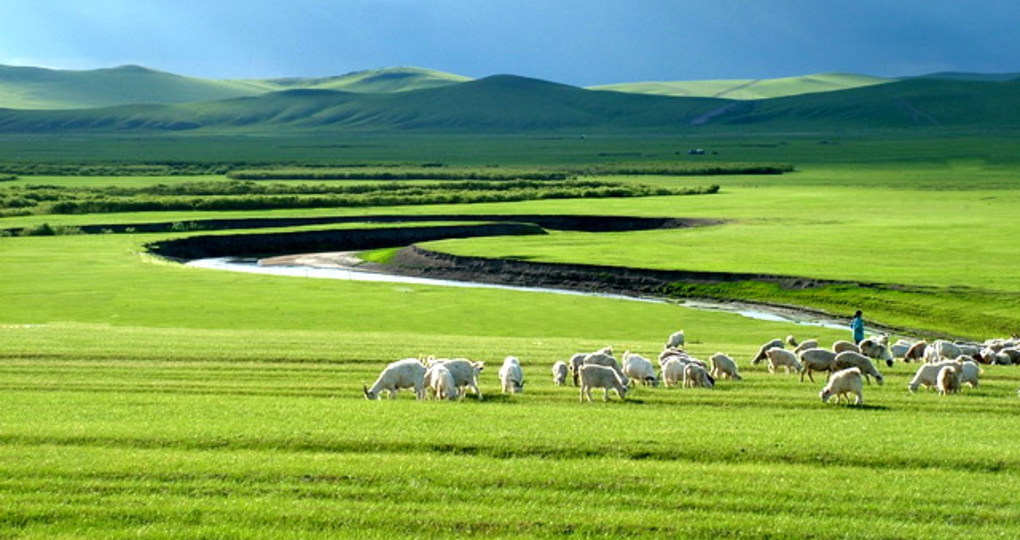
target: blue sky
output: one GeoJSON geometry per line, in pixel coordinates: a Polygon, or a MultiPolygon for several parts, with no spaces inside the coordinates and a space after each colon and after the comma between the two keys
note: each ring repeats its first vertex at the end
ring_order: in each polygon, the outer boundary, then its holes
{"type": "Polygon", "coordinates": [[[885,76],[914,75],[939,71],[1020,72],[1020,33],[1016,29],[1017,0],[325,0],[1,0],[0,5],[0,64],[86,69],[132,64],[188,75],[213,78],[254,78],[337,75],[352,71],[397,66],[420,66],[473,77],[509,73],[582,86],[632,81],[767,78],[840,71],[885,76]]]}

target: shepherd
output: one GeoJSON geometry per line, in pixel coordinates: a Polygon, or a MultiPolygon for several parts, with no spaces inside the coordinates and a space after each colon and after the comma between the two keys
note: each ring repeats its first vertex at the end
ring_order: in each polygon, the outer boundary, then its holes
{"type": "Polygon", "coordinates": [[[861,310],[857,310],[854,315],[850,323],[850,327],[852,331],[854,344],[859,344],[864,340],[865,335],[864,330],[864,324],[862,316],[863,314],[861,310]]]}

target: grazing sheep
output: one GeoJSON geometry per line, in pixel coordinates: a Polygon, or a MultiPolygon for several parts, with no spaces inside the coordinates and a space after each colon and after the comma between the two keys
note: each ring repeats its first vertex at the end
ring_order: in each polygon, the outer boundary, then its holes
{"type": "Polygon", "coordinates": [[[880,385],[884,384],[884,378],[867,356],[851,351],[846,351],[836,355],[834,363],[834,367],[838,370],[845,369],[851,367],[857,367],[864,377],[870,385],[870,376],[875,377],[877,383],[880,385]]]}
{"type": "Polygon", "coordinates": [[[437,400],[444,400],[442,399],[455,400],[459,398],[459,391],[452,374],[445,365],[438,363],[428,368],[425,374],[425,383],[433,392],[437,400]]]}
{"type": "Polygon", "coordinates": [[[564,385],[568,375],[569,369],[566,363],[562,361],[556,361],[552,367],[553,381],[554,385],[560,386],[564,385]]]}
{"type": "Polygon", "coordinates": [[[572,376],[573,386],[579,386],[579,369],[588,353],[577,353],[570,358],[569,367],[572,376]]]}
{"type": "Polygon", "coordinates": [[[462,358],[450,359],[433,359],[429,359],[429,366],[439,364],[443,364],[450,372],[454,378],[454,382],[460,393],[459,397],[462,401],[466,395],[466,387],[471,389],[477,396],[478,400],[481,401],[483,396],[478,386],[478,375],[484,368],[484,362],[473,362],[467,359],[462,358]]]}
{"type": "Polygon", "coordinates": [[[984,372],[977,363],[972,359],[966,356],[957,357],[957,360],[960,364],[960,368],[958,371],[960,385],[967,384],[973,388],[978,386],[979,382],[979,375],[984,372]]]}
{"type": "Polygon", "coordinates": [[[582,365],[599,365],[609,367],[616,371],[624,381],[624,384],[629,384],[629,380],[622,370],[618,361],[612,355],[612,350],[608,347],[587,355],[582,360],[582,365]]]}
{"type": "Polygon", "coordinates": [[[797,347],[799,346],[797,340],[792,334],[787,336],[785,340],[786,344],[792,347],[797,347]]]}
{"type": "Polygon", "coordinates": [[[954,369],[962,369],[961,365],[953,360],[950,360],[937,363],[926,363],[921,365],[916,372],[914,377],[908,385],[908,390],[914,392],[921,386],[931,388],[936,386],[938,372],[944,367],[948,366],[954,369]]]}
{"type": "Polygon", "coordinates": [[[946,360],[951,360],[956,358],[962,354],[961,348],[954,343],[944,340],[937,340],[926,347],[924,360],[929,363],[937,363],[946,360]]]}
{"type": "Polygon", "coordinates": [[[687,364],[677,357],[671,357],[662,364],[661,376],[664,386],[669,387],[682,380],[684,367],[687,364]]]}
{"type": "Polygon", "coordinates": [[[666,343],[665,347],[668,348],[683,349],[685,342],[685,335],[684,330],[680,330],[670,335],[666,343]]]}
{"type": "Polygon", "coordinates": [[[947,366],[943,366],[939,371],[936,378],[936,387],[940,395],[946,395],[956,393],[958,393],[960,389],[960,383],[957,371],[953,367],[947,366]]]}
{"type": "Polygon", "coordinates": [[[802,352],[809,349],[817,348],[819,344],[817,339],[808,339],[797,345],[793,352],[798,355],[802,352]]]}
{"type": "Polygon", "coordinates": [[[684,366],[683,375],[683,387],[702,387],[710,389],[714,387],[714,380],[712,380],[707,371],[703,366],[693,363],[689,363],[684,366]]]}
{"type": "Polygon", "coordinates": [[[860,353],[861,351],[857,344],[844,340],[839,340],[834,342],[832,346],[832,351],[838,354],[839,353],[847,351],[851,351],[860,353]]]}
{"type": "Polygon", "coordinates": [[[854,367],[844,369],[834,372],[829,378],[827,384],[821,391],[819,395],[823,402],[828,402],[832,396],[837,396],[837,404],[845,395],[849,403],[849,394],[856,394],[854,405],[863,405],[863,398],[862,394],[863,386],[860,369],[854,367]]]}
{"type": "Polygon", "coordinates": [[[804,369],[801,372],[800,381],[803,382],[806,373],[811,382],[814,382],[812,373],[816,371],[821,371],[832,372],[836,371],[835,364],[836,353],[827,349],[817,348],[813,348],[801,352],[798,357],[801,362],[804,369]]]}
{"type": "Polygon", "coordinates": [[[742,380],[742,377],[739,375],[736,363],[731,357],[719,352],[710,357],[711,370],[710,375],[716,378],[725,377],[735,380],[742,380]]]}
{"type": "Polygon", "coordinates": [[[997,364],[1009,365],[1020,363],[1020,349],[1013,347],[1007,347],[1000,350],[997,357],[997,364]]]}
{"type": "Polygon", "coordinates": [[[889,347],[890,351],[894,358],[905,358],[907,353],[915,343],[915,342],[900,338],[894,344],[889,347]]]}
{"type": "Polygon", "coordinates": [[[783,367],[786,373],[789,374],[792,368],[794,373],[800,372],[803,368],[796,356],[793,352],[778,347],[774,347],[766,351],[766,356],[769,362],[768,369],[770,373],[775,373],[778,367],[783,367]]]}
{"type": "Polygon", "coordinates": [[[869,338],[861,341],[858,345],[861,354],[873,359],[878,360],[885,361],[888,367],[892,367],[893,363],[893,357],[887,346],[878,339],[873,338],[869,338]]]}
{"type": "Polygon", "coordinates": [[[524,384],[524,375],[518,358],[511,356],[507,356],[499,369],[498,374],[500,380],[503,393],[522,393],[524,384]]]}
{"type": "Polygon", "coordinates": [[[659,354],[658,358],[658,362],[661,368],[667,359],[674,357],[686,358],[690,356],[687,352],[677,348],[667,347],[659,354]]]}
{"type": "Polygon", "coordinates": [[[927,347],[927,342],[923,340],[912,345],[904,355],[904,362],[909,362],[913,360],[920,361],[924,360],[927,347]]]}
{"type": "Polygon", "coordinates": [[[774,339],[762,345],[756,355],[751,361],[752,364],[756,365],[766,358],[766,353],[769,349],[776,348],[783,349],[784,345],[783,341],[778,339],[774,339]]]}
{"type": "Polygon", "coordinates": [[[594,388],[602,388],[604,391],[603,401],[608,401],[609,392],[611,389],[616,391],[622,400],[626,400],[627,388],[626,384],[617,371],[607,366],[592,364],[586,364],[581,366],[579,370],[581,386],[580,391],[580,399],[582,403],[586,400],[592,402],[591,391],[594,388]]]}
{"type": "Polygon", "coordinates": [[[623,372],[630,380],[637,381],[641,384],[656,386],[658,382],[653,365],[650,360],[637,354],[626,351],[623,356],[623,372]]]}
{"type": "Polygon", "coordinates": [[[363,392],[366,399],[373,400],[379,399],[380,393],[386,390],[390,399],[394,399],[399,389],[406,388],[413,388],[416,398],[420,400],[425,399],[425,389],[424,380],[426,368],[417,358],[407,358],[389,364],[381,373],[371,388],[363,385],[363,392]]]}

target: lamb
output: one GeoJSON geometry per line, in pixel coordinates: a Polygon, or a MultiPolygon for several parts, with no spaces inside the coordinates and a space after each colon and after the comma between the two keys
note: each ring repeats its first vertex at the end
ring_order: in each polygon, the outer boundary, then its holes
{"type": "Polygon", "coordinates": [[[952,366],[944,366],[939,371],[936,378],[936,386],[940,395],[946,395],[959,392],[960,384],[958,373],[952,366]]]}
{"type": "Polygon", "coordinates": [[[447,367],[440,363],[428,368],[425,374],[425,383],[434,392],[436,399],[442,400],[443,399],[454,400],[458,399],[459,391],[452,374],[447,367]]]}
{"type": "Polygon", "coordinates": [[[816,371],[821,371],[832,372],[836,371],[835,363],[836,353],[826,349],[818,348],[813,348],[801,352],[798,357],[801,362],[804,369],[801,372],[800,381],[803,382],[805,373],[811,381],[814,382],[812,373],[816,371]]]}
{"type": "Polygon", "coordinates": [[[500,380],[503,393],[522,393],[524,384],[524,375],[518,358],[511,356],[507,356],[499,369],[498,374],[500,380]]]}
{"type": "Polygon", "coordinates": [[[666,348],[682,349],[685,344],[685,335],[684,330],[680,330],[670,335],[666,343],[666,348]]]}
{"type": "Polygon", "coordinates": [[[742,377],[739,375],[736,363],[732,358],[720,352],[719,352],[710,357],[711,370],[709,374],[717,379],[725,375],[728,378],[735,380],[742,380],[742,377]]]}
{"type": "Polygon", "coordinates": [[[443,364],[450,372],[454,379],[454,383],[460,392],[459,399],[463,399],[466,395],[466,387],[471,389],[477,396],[478,400],[481,401],[483,396],[478,387],[478,375],[484,368],[484,362],[473,362],[467,359],[462,358],[450,359],[435,359],[433,358],[429,360],[429,366],[439,364],[443,364]]]}
{"type": "Polygon", "coordinates": [[[870,385],[870,376],[875,377],[877,383],[881,386],[884,382],[884,378],[867,356],[851,351],[846,351],[836,355],[834,363],[835,369],[840,370],[852,367],[857,367],[864,377],[870,385]]]}
{"type": "Polygon", "coordinates": [[[756,365],[766,358],[766,353],[769,349],[776,348],[783,349],[784,345],[783,341],[778,339],[774,339],[762,345],[756,355],[751,361],[752,364],[756,365]]]}
{"type": "Polygon", "coordinates": [[[379,399],[380,393],[385,390],[391,399],[395,399],[398,390],[404,388],[413,388],[416,397],[419,401],[425,398],[425,386],[424,382],[426,367],[416,358],[408,358],[390,363],[381,373],[371,388],[363,385],[363,392],[366,399],[373,400],[379,399]]]}
{"type": "Polygon", "coordinates": [[[658,382],[653,365],[650,360],[637,354],[626,351],[623,356],[623,373],[632,380],[638,381],[642,384],[656,386],[658,382]]]}
{"type": "Polygon", "coordinates": [[[766,356],[769,362],[768,369],[770,373],[775,373],[778,367],[783,367],[786,373],[789,374],[792,368],[794,372],[800,372],[803,368],[796,356],[793,352],[778,347],[774,347],[766,351],[766,356]]]}
{"type": "Polygon", "coordinates": [[[860,370],[856,367],[851,367],[834,372],[829,378],[827,384],[821,391],[819,395],[822,402],[828,402],[832,396],[837,396],[837,403],[845,396],[849,399],[848,394],[856,394],[854,405],[863,405],[863,397],[862,393],[863,387],[860,370]]]}
{"type": "Polygon", "coordinates": [[[912,345],[904,355],[904,362],[910,362],[911,360],[922,361],[925,357],[926,350],[928,345],[926,341],[922,340],[912,345]]]}
{"type": "Polygon", "coordinates": [[[564,385],[568,375],[569,369],[565,361],[556,361],[552,367],[553,381],[554,385],[559,386],[564,385]]]}
{"type": "Polygon", "coordinates": [[[832,346],[832,351],[838,354],[839,353],[847,351],[851,351],[860,353],[861,351],[859,347],[855,344],[851,342],[844,340],[839,340],[834,342],[832,346]]]}
{"type": "Polygon", "coordinates": [[[797,345],[793,352],[798,355],[802,352],[809,349],[817,348],[819,344],[817,339],[809,339],[804,341],[797,345]]]}
{"type": "Polygon", "coordinates": [[[622,400],[626,400],[627,388],[626,384],[617,371],[607,366],[592,364],[586,364],[579,367],[579,372],[581,385],[580,392],[580,399],[583,404],[586,397],[588,402],[592,402],[591,393],[592,388],[602,388],[604,391],[603,401],[608,401],[609,397],[609,392],[611,389],[616,391],[622,400]]]}
{"type": "Polygon", "coordinates": [[[914,377],[908,385],[908,390],[912,392],[916,391],[921,386],[932,388],[936,386],[938,372],[944,367],[948,366],[954,369],[962,369],[961,365],[953,360],[950,360],[937,363],[926,363],[921,365],[916,372],[914,377]]]}
{"type": "Polygon", "coordinates": [[[714,387],[714,381],[710,378],[706,369],[702,366],[693,363],[689,363],[684,366],[683,375],[683,387],[694,387],[698,386],[710,389],[714,387]]]}

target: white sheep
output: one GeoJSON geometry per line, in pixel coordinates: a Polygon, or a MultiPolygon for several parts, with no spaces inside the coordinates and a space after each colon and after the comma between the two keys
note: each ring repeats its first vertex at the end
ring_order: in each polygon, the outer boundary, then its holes
{"type": "Polygon", "coordinates": [[[827,349],[817,348],[812,348],[801,352],[798,356],[803,368],[801,372],[800,381],[803,382],[805,373],[811,382],[814,382],[812,373],[816,371],[822,371],[831,372],[836,371],[835,364],[836,353],[827,349]]]}
{"type": "Polygon", "coordinates": [[[954,369],[962,369],[962,366],[954,360],[948,360],[937,363],[926,363],[919,366],[913,378],[908,385],[908,390],[912,392],[916,391],[921,386],[931,388],[936,386],[936,381],[938,373],[942,368],[948,366],[954,369]]]}
{"type": "Polygon", "coordinates": [[[861,351],[857,344],[844,340],[838,340],[833,343],[832,347],[832,351],[838,354],[838,353],[847,351],[851,351],[860,353],[861,351]]]}
{"type": "Polygon", "coordinates": [[[684,365],[683,374],[683,387],[702,387],[710,389],[714,387],[714,382],[710,377],[707,370],[703,366],[693,363],[688,363],[684,365]]]}
{"type": "Polygon", "coordinates": [[[626,384],[617,371],[607,366],[592,364],[586,364],[579,367],[580,385],[580,399],[582,403],[586,400],[592,402],[591,391],[594,388],[602,388],[604,391],[603,401],[608,401],[609,392],[611,389],[616,391],[622,400],[626,400],[627,388],[626,384]]]}
{"type": "Polygon", "coordinates": [[[371,388],[363,385],[363,392],[366,399],[373,400],[379,399],[380,393],[386,391],[391,399],[395,398],[398,391],[403,388],[413,388],[416,398],[420,400],[425,398],[425,390],[424,379],[426,368],[417,358],[408,358],[390,363],[381,373],[371,388]]]}
{"type": "Polygon", "coordinates": [[[582,365],[599,365],[609,367],[616,371],[624,381],[624,384],[629,384],[629,380],[623,372],[619,362],[612,355],[612,350],[608,347],[587,355],[582,360],[582,365]]]}
{"type": "Polygon", "coordinates": [[[926,347],[924,360],[929,363],[937,363],[946,360],[953,360],[962,354],[961,348],[954,343],[944,340],[937,340],[926,347]]]}
{"type": "Polygon", "coordinates": [[[803,368],[797,357],[793,352],[778,347],[774,347],[766,351],[766,356],[769,362],[768,369],[770,373],[775,373],[778,367],[783,367],[788,375],[792,369],[794,373],[800,372],[803,368]]]}
{"type": "Polygon", "coordinates": [[[751,363],[755,365],[759,364],[762,360],[766,358],[766,352],[773,348],[783,349],[784,345],[783,341],[778,339],[774,339],[762,345],[754,358],[752,358],[751,363]]]}
{"type": "Polygon", "coordinates": [[[677,348],[667,347],[659,354],[658,358],[658,362],[661,368],[666,361],[670,358],[675,357],[689,357],[689,354],[687,352],[677,348]]]}
{"type": "Polygon", "coordinates": [[[870,376],[875,377],[877,383],[880,385],[884,384],[884,378],[868,357],[862,354],[851,351],[845,351],[836,355],[834,363],[835,369],[840,370],[852,367],[857,367],[870,385],[870,376]]]}
{"type": "Polygon", "coordinates": [[[882,340],[875,338],[869,338],[861,341],[858,345],[859,352],[864,355],[872,359],[884,361],[888,367],[892,367],[893,363],[893,357],[888,347],[882,340]]]}
{"type": "Polygon", "coordinates": [[[863,405],[863,397],[862,393],[863,387],[860,370],[856,367],[852,367],[834,372],[829,378],[826,385],[821,391],[819,395],[820,399],[824,402],[828,402],[832,396],[837,396],[837,403],[845,396],[849,399],[849,394],[856,394],[854,404],[859,405],[863,405]]]}
{"type": "Polygon", "coordinates": [[[721,352],[718,352],[709,358],[711,367],[710,375],[716,378],[725,377],[735,380],[742,380],[742,377],[739,375],[736,363],[731,357],[721,352]]]}
{"type": "Polygon", "coordinates": [[[915,343],[915,342],[906,339],[900,338],[894,344],[889,347],[890,351],[894,358],[905,358],[906,354],[915,343]]]}
{"type": "Polygon", "coordinates": [[[669,357],[662,365],[661,376],[664,386],[669,387],[682,380],[684,367],[687,364],[678,357],[669,357]]]}
{"type": "Polygon", "coordinates": [[[524,375],[518,358],[511,356],[507,356],[499,369],[498,374],[500,380],[503,393],[522,393],[524,384],[524,375]]]}
{"type": "Polygon", "coordinates": [[[479,401],[481,401],[483,396],[478,386],[478,376],[484,368],[484,362],[473,362],[467,359],[462,358],[448,359],[440,359],[430,358],[429,365],[442,364],[449,370],[453,377],[455,385],[460,391],[459,399],[463,399],[466,395],[466,389],[469,388],[476,394],[479,401]]]}
{"type": "Polygon", "coordinates": [[[428,368],[425,374],[425,384],[432,390],[435,395],[436,399],[441,400],[445,399],[452,400],[458,399],[459,391],[452,374],[446,366],[441,363],[432,365],[428,368]]]}
{"type": "Polygon", "coordinates": [[[806,350],[812,349],[818,347],[819,343],[817,339],[809,339],[804,341],[797,345],[793,352],[798,355],[802,352],[806,350]]]}
{"type": "Polygon", "coordinates": [[[936,387],[940,395],[947,395],[959,392],[960,386],[959,376],[956,369],[950,366],[944,366],[939,371],[936,378],[936,387]]]}
{"type": "Polygon", "coordinates": [[[684,330],[680,330],[670,335],[666,343],[665,348],[671,348],[682,349],[685,344],[685,335],[684,330]]]}
{"type": "Polygon", "coordinates": [[[658,382],[653,365],[650,360],[640,355],[626,351],[623,356],[623,374],[633,381],[637,381],[641,384],[656,386],[658,382]]]}
{"type": "Polygon", "coordinates": [[[578,387],[579,383],[579,369],[583,363],[584,358],[589,353],[576,353],[570,359],[568,365],[572,377],[573,385],[578,387]]]}
{"type": "Polygon", "coordinates": [[[966,356],[962,356],[957,358],[956,362],[960,363],[959,376],[959,381],[960,385],[967,384],[973,388],[979,386],[979,379],[980,375],[983,371],[976,361],[966,356]]]}
{"type": "Polygon", "coordinates": [[[554,385],[560,386],[564,385],[569,372],[569,369],[566,362],[558,361],[553,364],[552,369],[553,381],[554,385]]]}

